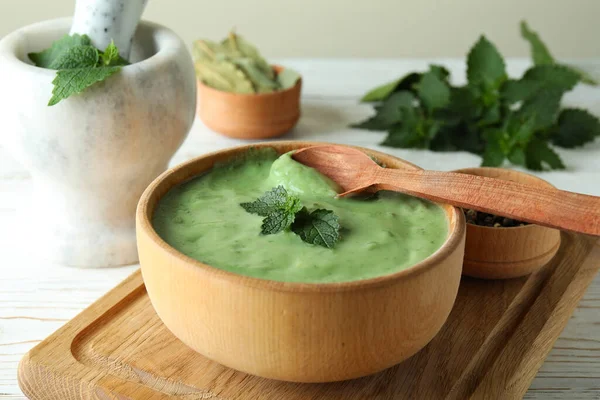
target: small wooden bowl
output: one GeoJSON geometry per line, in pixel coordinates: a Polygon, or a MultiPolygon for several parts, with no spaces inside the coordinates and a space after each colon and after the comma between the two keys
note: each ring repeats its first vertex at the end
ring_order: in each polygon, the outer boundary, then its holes
{"type": "MultiPolygon", "coordinates": [[[[137,239],[142,272],[148,294],[158,315],[175,336],[190,347],[207,357],[224,365],[251,374],[273,379],[301,382],[323,382],[344,380],[368,375],[390,367],[406,359],[424,347],[438,332],[448,317],[456,297],[461,275],[465,235],[465,219],[460,209],[444,204],[449,226],[448,239],[436,253],[411,268],[389,275],[354,282],[318,284],[279,282],[243,276],[209,266],[183,255],[163,241],[152,228],[151,219],[158,201],[174,186],[208,171],[215,163],[246,152],[251,146],[243,146],[213,153],[188,161],[161,175],[150,185],[142,196],[137,209],[137,239]]],[[[271,147],[282,153],[319,144],[312,142],[274,142],[253,147],[271,147]]],[[[402,160],[370,150],[361,149],[393,168],[418,168],[402,160]]]]}
{"type": "MultiPolygon", "coordinates": [[[[198,81],[198,114],[204,123],[212,130],[233,138],[244,139],[265,139],[279,136],[291,130],[296,124],[300,116],[300,98],[302,81],[300,78],[294,87],[284,90],[270,93],[254,94],[243,94],[226,92],[212,88],[198,81]]],[[[284,69],[280,66],[272,66],[277,73],[284,69]]]]}
{"type": "MultiPolygon", "coordinates": [[[[511,227],[488,227],[475,225],[467,223],[467,233],[463,274],[473,277],[487,279],[505,279],[519,277],[530,274],[544,265],[554,257],[560,245],[560,231],[532,224],[523,226],[511,227]]],[[[538,186],[554,187],[549,183],[532,175],[510,169],[480,167],[461,169],[456,172],[495,178],[538,186]]]]}

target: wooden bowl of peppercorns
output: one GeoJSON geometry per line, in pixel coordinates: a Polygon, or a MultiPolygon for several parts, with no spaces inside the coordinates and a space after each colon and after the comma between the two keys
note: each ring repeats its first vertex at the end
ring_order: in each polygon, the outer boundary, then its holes
{"type": "MultiPolygon", "coordinates": [[[[554,257],[560,245],[560,231],[511,219],[470,210],[463,210],[467,221],[467,231],[465,252],[463,268],[463,275],[486,279],[504,279],[520,277],[530,274],[544,265],[554,257]]],[[[540,187],[553,187],[550,183],[526,173],[508,169],[481,167],[461,169],[454,172],[483,176],[512,181],[540,187]]]]}

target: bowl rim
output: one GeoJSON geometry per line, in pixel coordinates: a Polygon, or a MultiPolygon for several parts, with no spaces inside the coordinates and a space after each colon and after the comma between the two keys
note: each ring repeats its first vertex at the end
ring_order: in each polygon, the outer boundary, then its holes
{"type": "MultiPolygon", "coordinates": [[[[449,229],[448,236],[442,245],[431,255],[415,265],[391,274],[377,276],[369,279],[327,283],[312,283],[277,281],[243,275],[217,268],[194,259],[182,253],[164,241],[153,228],[149,215],[149,204],[160,184],[172,175],[184,170],[200,161],[226,153],[234,154],[255,147],[273,147],[298,146],[298,148],[328,144],[324,142],[300,141],[272,141],[236,146],[208,153],[191,159],[165,171],[150,184],[143,193],[139,200],[136,212],[136,229],[144,232],[153,245],[177,259],[187,268],[194,268],[199,274],[203,274],[208,278],[220,279],[235,284],[262,289],[289,292],[336,292],[358,290],[387,286],[401,280],[419,275],[439,265],[449,255],[454,253],[466,236],[466,224],[464,214],[459,208],[438,203],[434,203],[443,206],[449,229]],[[455,222],[454,228],[450,230],[452,218],[455,222]]],[[[390,158],[408,168],[421,169],[417,166],[397,157],[377,151],[357,146],[343,145],[360,150],[374,157],[390,158]]],[[[137,231],[138,245],[140,232],[137,231]]],[[[141,268],[143,273],[143,265],[140,260],[141,268]]]]}
{"type": "MultiPolygon", "coordinates": [[[[275,97],[284,95],[293,92],[302,86],[302,77],[301,74],[295,85],[291,87],[284,90],[280,90],[272,92],[266,93],[238,93],[221,90],[212,87],[206,84],[197,76],[196,77],[197,85],[203,90],[207,91],[211,93],[217,93],[224,96],[237,97],[243,97],[249,99],[263,99],[275,97]]],[[[286,68],[287,67],[277,64],[271,64],[271,66],[277,73],[286,68]]]]}
{"type": "MultiPolygon", "coordinates": [[[[468,167],[454,170],[451,172],[455,172],[467,174],[473,174],[470,172],[479,171],[498,171],[515,173],[531,178],[542,186],[545,186],[551,188],[556,188],[551,183],[535,175],[525,172],[509,168],[493,167],[468,167]]],[[[545,229],[554,229],[531,223],[522,226],[504,227],[491,227],[472,224],[465,220],[467,229],[481,230],[484,232],[492,230],[495,231],[499,230],[505,232],[520,230],[545,229]]]]}

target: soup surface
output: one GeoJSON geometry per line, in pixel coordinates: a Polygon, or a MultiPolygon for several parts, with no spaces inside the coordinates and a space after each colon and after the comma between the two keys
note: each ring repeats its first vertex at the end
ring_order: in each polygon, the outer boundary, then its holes
{"type": "Polygon", "coordinates": [[[390,274],[410,267],[434,253],[444,242],[448,234],[448,225],[443,208],[427,201],[394,192],[381,192],[370,198],[335,198],[338,191],[336,184],[315,170],[294,161],[289,153],[280,156],[272,149],[251,150],[243,157],[215,167],[209,172],[173,188],[160,201],[154,213],[153,224],[158,234],[170,245],[185,255],[217,268],[252,277],[281,281],[315,283],[354,281],[390,274]],[[309,211],[320,208],[331,210],[339,217],[341,238],[332,249],[306,243],[290,230],[270,235],[261,235],[262,216],[247,213],[240,203],[253,201],[279,184],[284,186],[289,193],[297,196],[309,211]]]}

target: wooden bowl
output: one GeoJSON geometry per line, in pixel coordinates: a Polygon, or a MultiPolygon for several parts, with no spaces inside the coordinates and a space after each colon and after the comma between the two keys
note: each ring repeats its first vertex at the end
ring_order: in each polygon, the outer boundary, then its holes
{"type": "MultiPolygon", "coordinates": [[[[221,91],[206,85],[198,80],[198,115],[210,129],[233,138],[244,139],[265,139],[279,136],[291,130],[296,124],[300,116],[300,98],[302,81],[300,78],[294,87],[284,90],[270,93],[252,94],[243,94],[221,91]]],[[[284,69],[280,66],[272,66],[277,73],[284,69]]]]}
{"type": "MultiPolygon", "coordinates": [[[[206,265],[182,254],[163,241],[152,228],[151,219],[158,200],[174,186],[208,171],[215,163],[245,152],[251,147],[273,147],[280,153],[315,145],[320,143],[288,141],[238,147],[209,154],[184,163],[162,174],[150,185],[142,196],[137,209],[137,228],[138,248],[142,272],[148,294],[158,315],[175,336],[194,350],[223,365],[251,374],[273,379],[301,382],[328,382],[360,377],[388,368],[406,359],[424,347],[438,332],[448,317],[456,297],[461,275],[465,236],[465,219],[460,209],[444,205],[449,225],[449,235],[442,247],[430,257],[410,268],[393,274],[365,280],[340,283],[315,284],[272,281],[239,275],[206,265]]],[[[388,167],[416,169],[414,165],[388,155],[365,149],[360,149],[385,163],[388,167]]]]}
{"type": "MultiPolygon", "coordinates": [[[[467,233],[463,274],[473,277],[488,279],[505,279],[519,277],[530,274],[544,265],[554,257],[560,245],[560,231],[536,225],[529,225],[513,227],[491,227],[479,226],[467,223],[467,233]]],[[[461,169],[456,172],[496,178],[543,187],[554,187],[549,183],[530,174],[508,169],[480,167],[461,169]]]]}

